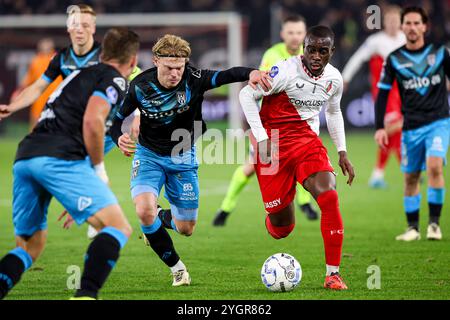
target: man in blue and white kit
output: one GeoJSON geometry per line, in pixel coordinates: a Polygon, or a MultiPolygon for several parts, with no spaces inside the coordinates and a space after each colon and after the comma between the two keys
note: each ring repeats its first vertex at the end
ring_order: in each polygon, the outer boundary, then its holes
{"type": "MultiPolygon", "coordinates": [[[[71,213],[74,220],[79,224],[87,222],[100,231],[88,248],[80,288],[74,297],[82,299],[96,299],[99,291],[118,260],[120,251],[126,243],[131,233],[131,228],[114,195],[107,185],[107,177],[103,162],[104,152],[105,121],[110,111],[122,103],[126,92],[126,80],[136,65],[139,46],[139,38],[135,33],[127,29],[111,29],[106,33],[102,46],[101,63],[72,72],[61,84],[48,101],[39,121],[32,133],[25,137],[19,144],[14,165],[13,216],[17,247],[0,260],[0,300],[19,282],[22,275],[43,252],[47,237],[47,211],[53,196],[71,213]]],[[[11,114],[0,111],[0,120],[11,114]]]]}
{"type": "Polygon", "coordinates": [[[429,223],[427,233],[427,239],[434,240],[440,240],[442,235],[439,225],[439,220],[445,196],[443,169],[449,144],[449,107],[447,98],[446,77],[450,77],[450,56],[447,48],[442,45],[426,43],[424,37],[427,27],[428,18],[426,13],[421,7],[410,7],[403,10],[401,17],[402,29],[406,36],[407,41],[406,45],[392,52],[386,59],[383,73],[379,85],[380,89],[376,103],[376,124],[377,130],[374,138],[381,147],[386,147],[388,140],[383,121],[386,108],[387,98],[395,78],[398,82],[402,103],[402,112],[404,116],[404,121],[402,137],[402,170],[405,175],[405,186],[404,203],[408,224],[407,232],[396,237],[399,241],[411,241],[420,239],[419,226],[419,213],[421,198],[419,187],[421,172],[426,170],[428,178],[428,189],[429,223]]]}
{"type": "Polygon", "coordinates": [[[174,35],[165,35],[153,46],[154,63],[156,67],[143,72],[131,82],[127,96],[113,123],[111,130],[111,136],[125,155],[129,156],[134,155],[131,179],[131,191],[146,243],[155,251],[160,258],[171,270],[173,277],[173,286],[189,285],[191,280],[186,268],[174,248],[173,243],[165,227],[186,236],[193,234],[198,215],[199,199],[198,166],[194,144],[196,139],[207,129],[202,119],[202,109],[203,96],[206,91],[225,84],[249,80],[255,86],[258,82],[264,89],[270,86],[267,73],[248,68],[238,67],[223,71],[199,70],[188,64],[191,50],[188,42],[174,35]],[[122,120],[138,108],[141,113],[140,133],[137,147],[128,134],[121,134],[122,120]],[[165,196],[170,204],[170,210],[163,210],[157,206],[160,190],[165,186],[165,196]],[[194,130],[197,124],[201,130],[194,130]]]}

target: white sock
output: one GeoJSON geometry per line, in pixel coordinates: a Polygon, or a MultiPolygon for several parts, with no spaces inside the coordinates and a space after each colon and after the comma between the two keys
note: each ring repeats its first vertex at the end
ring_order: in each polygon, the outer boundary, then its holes
{"type": "Polygon", "coordinates": [[[372,178],[375,179],[380,180],[384,179],[384,171],[383,169],[375,168],[372,173],[372,178]]]}
{"type": "Polygon", "coordinates": [[[339,272],[339,266],[336,266],[326,265],[326,276],[330,276],[332,273],[339,272]]]}
{"type": "Polygon", "coordinates": [[[181,270],[186,270],[186,266],[184,264],[181,260],[181,259],[172,267],[170,267],[171,272],[174,273],[181,270]]]}

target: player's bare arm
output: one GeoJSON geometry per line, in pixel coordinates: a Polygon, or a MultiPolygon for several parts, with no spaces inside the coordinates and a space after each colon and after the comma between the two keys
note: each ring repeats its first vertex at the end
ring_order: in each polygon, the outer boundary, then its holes
{"type": "Polygon", "coordinates": [[[12,114],[24,108],[33,104],[45,90],[49,85],[47,81],[41,78],[40,78],[31,85],[23,90],[15,99],[11,104],[7,105],[0,105],[0,120],[8,117],[12,114]]]}
{"type": "Polygon", "coordinates": [[[89,100],[84,116],[83,123],[83,138],[87,152],[96,171],[99,176],[104,182],[108,182],[108,178],[105,171],[103,162],[104,152],[104,142],[105,122],[110,110],[110,104],[104,99],[97,96],[92,96],[89,100]]]}

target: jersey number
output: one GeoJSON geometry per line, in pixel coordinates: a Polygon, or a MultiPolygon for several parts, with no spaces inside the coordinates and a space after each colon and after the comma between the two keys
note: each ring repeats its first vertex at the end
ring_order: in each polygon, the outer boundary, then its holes
{"type": "Polygon", "coordinates": [[[50,104],[52,104],[61,94],[63,90],[68,84],[70,82],[82,71],[80,70],[75,70],[64,80],[50,96],[47,103],[50,104]]]}

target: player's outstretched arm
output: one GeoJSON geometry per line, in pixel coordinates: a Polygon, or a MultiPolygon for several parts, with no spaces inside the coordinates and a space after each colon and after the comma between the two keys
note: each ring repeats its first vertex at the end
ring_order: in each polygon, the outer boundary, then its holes
{"type": "Polygon", "coordinates": [[[372,55],[374,51],[373,42],[372,38],[368,38],[358,49],[350,58],[344,67],[342,74],[344,81],[344,90],[346,88],[354,76],[358,71],[364,63],[368,61],[372,55]]]}
{"type": "Polygon", "coordinates": [[[36,101],[49,85],[49,82],[48,82],[42,78],[40,78],[32,84],[26,88],[15,98],[13,102],[8,105],[0,105],[0,120],[8,117],[12,114],[22,109],[31,105],[36,101]]]}
{"type": "Polygon", "coordinates": [[[206,90],[228,84],[232,83],[249,81],[249,85],[253,88],[256,89],[258,85],[265,91],[269,91],[271,88],[271,79],[267,72],[245,67],[234,67],[227,70],[221,71],[216,72],[212,77],[211,81],[211,85],[206,88],[206,90]]]}

